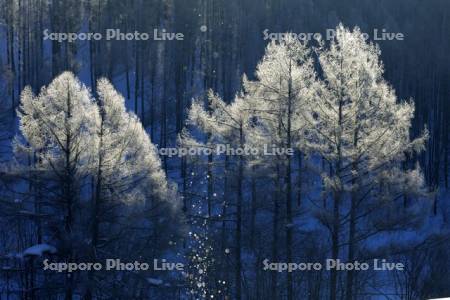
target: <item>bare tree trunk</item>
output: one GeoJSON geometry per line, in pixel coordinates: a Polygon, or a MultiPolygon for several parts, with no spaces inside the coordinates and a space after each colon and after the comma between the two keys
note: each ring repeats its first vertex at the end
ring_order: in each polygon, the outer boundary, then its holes
{"type": "MultiPolygon", "coordinates": [[[[242,268],[241,254],[242,250],[242,216],[243,194],[243,177],[244,163],[243,156],[239,155],[238,177],[237,180],[237,193],[238,191],[237,200],[237,211],[236,234],[236,295],[236,300],[241,300],[242,268]]],[[[241,123],[240,130],[240,147],[243,148],[244,143],[243,128],[241,123]]]]}
{"type": "Polygon", "coordinates": [[[134,111],[137,116],[138,114],[138,103],[139,92],[139,88],[140,64],[140,46],[136,41],[135,43],[135,78],[134,101],[134,111]]]}
{"type": "MultiPolygon", "coordinates": [[[[339,190],[334,194],[333,213],[332,236],[332,249],[331,258],[334,260],[338,259],[339,255],[339,236],[340,226],[339,209],[341,197],[339,190]]],[[[333,268],[330,275],[330,300],[337,300],[337,269],[333,268]]]]}
{"type": "MultiPolygon", "coordinates": [[[[227,214],[228,212],[227,208],[229,204],[229,171],[230,173],[229,166],[229,158],[227,155],[225,158],[224,187],[224,193],[222,207],[222,213],[221,236],[221,249],[223,254],[226,251],[228,242],[227,239],[227,214]]],[[[224,266],[224,278],[226,278],[226,282],[229,287],[229,265],[227,256],[223,256],[224,260],[223,262],[224,266]]],[[[225,297],[229,297],[229,288],[226,291],[225,297]]]]}
{"type": "MultiPolygon", "coordinates": [[[[72,236],[73,224],[74,189],[74,181],[73,166],[71,148],[72,150],[72,138],[70,130],[66,131],[65,158],[65,166],[66,178],[64,184],[64,199],[66,202],[66,207],[65,230],[66,238],[70,241],[72,236]]],[[[72,274],[66,272],[65,281],[66,287],[65,300],[71,300],[73,295],[73,278],[72,274]]],[[[68,92],[67,103],[68,110],[67,115],[65,119],[67,123],[72,117],[72,108],[71,97],[70,92],[68,92]]],[[[69,263],[72,259],[72,245],[73,244],[69,243],[66,258],[69,263]]],[[[70,124],[65,124],[66,129],[70,129],[70,124]]]]}
{"type": "MultiPolygon", "coordinates": [[[[145,128],[146,124],[145,113],[145,86],[144,88],[145,70],[146,70],[144,67],[145,65],[141,63],[141,74],[140,78],[141,94],[141,121],[144,128],[145,128]]],[[[141,56],[142,55],[144,56],[141,61],[146,61],[146,56],[143,55],[146,53],[144,46],[141,47],[143,47],[141,56]]]]}
{"type": "MultiPolygon", "coordinates": [[[[60,47],[61,47],[60,43],[56,40],[52,40],[52,77],[56,77],[57,76],[59,71],[60,71],[60,47]]],[[[59,18],[58,14],[60,10],[59,9],[58,1],[53,1],[51,5],[50,12],[51,24],[53,32],[60,32],[59,19],[59,18]]]]}
{"type": "Polygon", "coordinates": [[[251,218],[250,239],[250,244],[252,249],[254,249],[255,240],[256,226],[256,222],[257,202],[256,179],[252,175],[251,182],[251,218]]]}
{"type": "Polygon", "coordinates": [[[297,187],[297,206],[300,207],[301,207],[302,201],[302,195],[303,189],[302,191],[303,180],[302,176],[303,162],[303,153],[299,151],[298,154],[298,168],[297,187]]]}
{"type": "Polygon", "coordinates": [[[155,138],[155,104],[156,106],[155,97],[155,78],[156,68],[153,68],[151,75],[151,88],[150,107],[150,136],[152,140],[153,142],[155,138]]]}
{"type": "MultiPolygon", "coordinates": [[[[333,215],[332,234],[332,259],[334,260],[338,259],[339,255],[339,242],[340,220],[340,205],[342,194],[342,189],[339,185],[334,191],[333,215]]],[[[340,175],[342,166],[342,144],[341,146],[342,139],[339,135],[337,142],[337,160],[334,169],[335,176],[338,180],[342,179],[340,175]]],[[[330,300],[336,300],[337,296],[337,279],[338,275],[337,270],[333,268],[330,275],[330,300]]],[[[339,101],[339,127],[342,128],[343,124],[343,97],[341,91],[339,101]]]]}
{"type": "Polygon", "coordinates": [[[126,88],[127,98],[129,101],[130,97],[130,77],[129,70],[130,66],[129,65],[128,48],[128,44],[126,43],[125,42],[125,46],[126,52],[125,50],[126,62],[126,75],[125,73],[126,81],[126,88]]]}
{"type": "Polygon", "coordinates": [[[9,35],[8,42],[10,70],[11,72],[10,86],[11,104],[12,116],[15,117],[15,105],[16,107],[15,100],[15,80],[16,74],[15,57],[14,36],[15,38],[14,23],[14,0],[10,0],[10,10],[11,8],[10,17],[10,22],[8,25],[9,31],[8,29],[9,35]]]}
{"type": "MultiPolygon", "coordinates": [[[[273,198],[274,206],[274,212],[272,228],[273,241],[272,242],[272,262],[278,262],[278,251],[279,235],[278,231],[279,223],[279,211],[280,209],[278,200],[281,195],[281,184],[279,180],[280,176],[276,176],[275,182],[276,188],[276,192],[275,190],[273,198]]],[[[271,299],[278,299],[277,280],[278,276],[277,272],[271,272],[271,299]]],[[[277,174],[280,175],[279,165],[277,162],[277,174]]]]}
{"type": "MultiPolygon", "coordinates": [[[[96,84],[96,80],[94,62],[94,41],[91,39],[89,39],[89,61],[90,65],[89,66],[90,74],[91,88],[95,94],[96,84]]],[[[88,24],[88,28],[89,32],[93,32],[94,31],[93,24],[93,20],[92,5],[91,1],[93,0],[88,0],[86,6],[87,6],[88,24]]]]}
{"type": "MultiPolygon", "coordinates": [[[[291,167],[291,156],[287,154],[286,158],[287,162],[285,177],[286,185],[286,222],[285,226],[286,234],[286,244],[287,262],[291,263],[293,258],[292,255],[292,244],[293,236],[292,231],[293,227],[292,206],[292,190],[291,167]]],[[[289,69],[288,96],[288,107],[286,141],[286,147],[289,148],[291,147],[291,126],[293,93],[292,89],[291,66],[292,62],[290,62],[289,69]]],[[[288,300],[293,300],[293,285],[292,272],[287,272],[287,296],[288,300]]]]}
{"type": "MultiPolygon", "coordinates": [[[[349,233],[348,256],[347,262],[353,262],[355,258],[355,254],[356,240],[355,242],[356,228],[357,192],[355,189],[357,184],[357,180],[356,175],[352,175],[352,186],[351,201],[350,214],[349,233]]],[[[348,300],[353,300],[353,295],[354,273],[356,271],[350,270],[347,272],[347,276],[346,291],[347,289],[346,298],[348,300]]],[[[354,133],[353,138],[353,144],[355,148],[358,146],[358,136],[359,132],[357,127],[354,133]]],[[[352,174],[357,174],[358,168],[357,162],[352,162],[352,174]]]]}

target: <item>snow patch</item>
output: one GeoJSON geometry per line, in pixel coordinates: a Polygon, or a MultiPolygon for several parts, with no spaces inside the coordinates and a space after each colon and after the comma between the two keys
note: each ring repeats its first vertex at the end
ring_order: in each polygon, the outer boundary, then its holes
{"type": "Polygon", "coordinates": [[[153,285],[161,285],[163,284],[163,280],[155,278],[147,278],[147,282],[153,285]]]}
{"type": "Polygon", "coordinates": [[[53,254],[57,252],[57,249],[54,247],[48,244],[38,244],[28,248],[23,252],[23,256],[42,256],[47,253],[49,253],[53,254]]]}

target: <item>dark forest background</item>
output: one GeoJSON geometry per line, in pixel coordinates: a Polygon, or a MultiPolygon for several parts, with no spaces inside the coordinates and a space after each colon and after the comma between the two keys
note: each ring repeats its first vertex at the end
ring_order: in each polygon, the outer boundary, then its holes
{"type": "MultiPolygon", "coordinates": [[[[413,99],[416,107],[411,136],[418,136],[425,126],[430,133],[425,152],[404,163],[413,165],[418,160],[424,172],[429,194],[430,209],[422,211],[426,217],[425,226],[437,229],[419,242],[400,247],[380,240],[386,258],[408,262],[411,267],[404,273],[385,277],[374,283],[363,275],[358,279],[360,290],[352,295],[353,299],[420,299],[450,296],[449,195],[450,140],[450,2],[446,0],[340,0],[126,0],[0,0],[0,162],[6,166],[12,159],[12,141],[17,132],[17,112],[21,91],[29,84],[35,93],[63,71],[70,70],[95,93],[97,79],[107,77],[126,99],[127,108],[138,116],[154,144],[164,147],[176,146],[178,136],[186,125],[187,113],[193,98],[206,99],[207,90],[212,89],[230,103],[241,89],[243,74],[254,80],[255,67],[263,55],[267,44],[263,32],[325,32],[341,23],[350,28],[357,26],[364,32],[373,32],[374,28],[403,33],[404,41],[379,41],[386,79],[395,89],[399,99],[413,99]],[[117,28],[124,32],[151,32],[155,29],[184,33],[184,41],[80,41],[73,43],[43,40],[44,32],[104,32],[108,28],[117,28]]],[[[192,231],[201,236],[201,244],[215,251],[202,253],[207,261],[215,259],[215,264],[207,264],[208,276],[204,279],[208,296],[221,291],[223,299],[327,299],[327,273],[294,274],[294,295],[286,292],[286,274],[276,276],[261,269],[262,260],[277,251],[280,258],[285,256],[283,244],[277,246],[272,239],[272,205],[269,199],[272,191],[265,178],[252,175],[247,177],[242,215],[244,243],[235,245],[235,177],[226,175],[224,166],[210,161],[190,161],[162,156],[162,166],[169,179],[178,184],[180,208],[169,221],[159,222],[150,219],[147,228],[141,228],[142,235],[154,241],[149,245],[136,242],[147,259],[164,256],[191,261],[189,252],[199,240],[189,241],[192,231]],[[194,207],[211,200],[216,201],[212,205],[219,213],[205,223],[194,207]],[[242,261],[236,276],[235,247],[243,248],[242,261]],[[231,208],[223,215],[221,204],[228,200],[231,208]],[[237,279],[243,282],[237,290],[237,279]]],[[[33,226],[46,216],[24,214],[20,201],[29,187],[23,178],[13,178],[2,171],[0,194],[0,260],[10,267],[0,270],[0,299],[58,299],[64,295],[64,280],[42,274],[40,261],[11,259],[11,253],[19,253],[39,242],[33,226]]],[[[121,275],[104,282],[97,299],[195,299],[188,293],[198,285],[195,277],[185,281],[181,274],[160,275],[150,274],[148,280],[121,275]]],[[[320,260],[327,256],[327,236],[300,230],[295,234],[294,257],[300,260],[320,260]]],[[[301,205],[309,188],[321,180],[311,175],[299,155],[295,163],[295,215],[299,217],[308,209],[301,205]]],[[[152,212],[154,219],[166,214],[164,208],[152,212]]],[[[343,282],[339,287],[338,300],[346,296],[343,282]]],[[[115,253],[126,259],[127,250],[119,249],[115,253]]],[[[285,237],[280,229],[280,241],[285,237]]],[[[80,278],[83,283],[90,278],[80,278]]]]}

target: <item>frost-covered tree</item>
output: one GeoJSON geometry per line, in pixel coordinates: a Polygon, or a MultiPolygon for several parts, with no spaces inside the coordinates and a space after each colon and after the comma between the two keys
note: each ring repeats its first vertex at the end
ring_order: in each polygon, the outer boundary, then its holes
{"type": "MultiPolygon", "coordinates": [[[[161,163],[155,147],[151,142],[149,137],[139,120],[135,115],[126,111],[124,99],[106,79],[99,79],[97,87],[98,98],[97,102],[100,112],[100,124],[98,133],[99,153],[97,161],[97,172],[101,172],[101,176],[97,175],[97,179],[107,178],[106,186],[112,186],[116,185],[116,190],[106,192],[125,192],[119,187],[133,184],[134,190],[139,193],[152,192],[153,195],[162,198],[166,198],[169,189],[165,174],[161,168],[161,163]],[[117,187],[116,182],[123,183],[117,187]]],[[[126,188],[127,194],[133,201],[137,201],[139,195],[136,195],[130,192],[129,188],[126,188]]]]}
{"type": "MultiPolygon", "coordinates": [[[[383,78],[383,65],[380,59],[380,51],[378,47],[366,42],[358,27],[351,31],[340,25],[337,29],[336,36],[331,42],[328,48],[318,49],[320,66],[323,76],[323,82],[315,85],[312,91],[317,96],[310,98],[303,115],[307,125],[303,131],[305,139],[302,145],[307,152],[319,154],[331,165],[331,172],[322,174],[327,190],[331,192],[333,203],[331,210],[324,213],[322,219],[326,226],[330,228],[332,244],[331,257],[335,259],[339,258],[341,245],[348,244],[347,261],[355,260],[358,243],[378,233],[395,229],[408,217],[396,208],[395,201],[408,193],[421,193],[424,183],[422,173],[418,168],[413,170],[404,170],[401,164],[407,153],[416,153],[423,150],[427,132],[416,139],[410,139],[410,131],[415,105],[410,101],[399,101],[393,89],[383,78]],[[342,241],[342,234],[348,225],[348,240],[342,241]],[[361,224],[363,220],[367,222],[362,230],[361,224]],[[349,204],[345,206],[345,200],[349,198],[349,204]],[[378,215],[374,213],[381,210],[378,215]]],[[[330,299],[337,299],[337,272],[332,272],[330,280],[330,299]]],[[[353,299],[353,272],[347,273],[346,294],[347,299],[353,299]]]]}
{"type": "MultiPolygon", "coordinates": [[[[310,51],[306,45],[290,35],[286,35],[286,38],[278,43],[272,42],[267,46],[265,55],[257,66],[256,75],[256,80],[252,81],[244,80],[245,97],[252,103],[252,113],[257,120],[255,128],[259,133],[259,137],[255,145],[272,145],[282,149],[288,149],[297,147],[302,139],[301,135],[304,121],[301,113],[307,100],[311,97],[311,88],[315,83],[316,77],[310,51]]],[[[276,184],[278,188],[278,194],[276,198],[280,198],[285,195],[286,218],[284,225],[286,233],[286,245],[287,261],[293,261],[293,220],[292,197],[293,190],[292,175],[292,155],[281,153],[274,158],[264,161],[274,164],[276,184]],[[286,190],[281,190],[284,185],[286,190]]],[[[293,285],[292,274],[288,273],[287,291],[288,299],[293,299],[293,285]]],[[[276,248],[277,240],[277,225],[274,225],[274,250],[273,259],[277,258],[276,248]]],[[[274,222],[278,221],[279,199],[275,199],[275,211],[274,222]]],[[[277,298],[276,293],[275,281],[273,284],[273,298],[277,298]]]]}
{"type": "Polygon", "coordinates": [[[83,85],[68,71],[55,78],[47,87],[42,88],[38,96],[34,96],[30,88],[25,88],[21,96],[21,104],[19,109],[20,129],[25,141],[19,141],[17,150],[24,149],[36,153],[39,163],[36,168],[46,170],[53,175],[53,179],[61,183],[58,193],[60,204],[64,209],[64,224],[66,232],[71,232],[73,221],[73,210],[79,188],[79,179],[89,171],[92,150],[96,148],[96,129],[99,123],[99,116],[97,108],[91,99],[89,90],[83,85]]]}
{"type": "MultiPolygon", "coordinates": [[[[24,172],[39,175],[40,193],[48,191],[38,214],[44,213],[50,216],[44,233],[45,239],[55,243],[62,258],[67,261],[90,260],[95,261],[113,253],[118,256],[126,254],[132,257],[145,257],[149,259],[162,251],[176,235],[178,222],[173,222],[172,214],[177,206],[176,188],[169,185],[156,149],[138,118],[133,114],[126,111],[123,98],[105,78],[98,81],[98,100],[93,100],[89,91],[71,72],[65,72],[56,78],[35,97],[29,87],[23,90],[19,112],[21,136],[17,137],[16,154],[24,153],[36,158],[24,172]],[[158,244],[148,247],[147,243],[151,239],[157,240],[158,244]]],[[[114,280],[103,275],[102,285],[93,272],[88,272],[85,294],[87,300],[95,295],[118,296],[108,287],[114,280]]],[[[82,281],[83,275],[73,276],[66,274],[66,298],[70,298],[76,291],[78,282],[82,281]]],[[[129,284],[137,284],[129,278],[129,284]]]]}
{"type": "MultiPolygon", "coordinates": [[[[138,118],[132,113],[126,111],[124,99],[115,89],[107,79],[100,79],[97,84],[98,97],[96,101],[99,110],[100,120],[96,134],[97,150],[92,169],[95,184],[90,221],[91,225],[91,258],[99,260],[107,247],[116,251],[121,251],[120,245],[128,244],[124,240],[131,241],[135,236],[129,228],[135,226],[146,227],[143,223],[148,221],[152,222],[150,214],[160,212],[160,205],[176,207],[175,190],[169,186],[159,158],[155,148],[138,118]],[[168,205],[168,200],[173,201],[168,205]],[[134,220],[129,218],[133,215],[134,220]]],[[[105,294],[105,289],[100,288],[97,281],[96,290],[105,294]]],[[[90,286],[94,287],[92,280],[94,272],[90,272],[90,286]]],[[[158,221],[163,225],[163,217],[158,221]]],[[[88,295],[91,296],[92,291],[88,289],[88,295]]],[[[153,222],[153,226],[157,226],[157,222],[153,222]]],[[[147,229],[151,232],[151,225],[147,229]]],[[[133,255],[132,251],[127,254],[133,255]]]]}
{"type": "MultiPolygon", "coordinates": [[[[236,97],[232,103],[228,104],[223,101],[219,96],[210,91],[208,92],[208,104],[206,109],[200,100],[194,100],[189,111],[187,123],[195,127],[208,136],[208,145],[214,149],[218,149],[212,145],[220,144],[227,145],[232,149],[244,149],[246,146],[246,138],[251,134],[250,125],[250,103],[241,97],[236,97]]],[[[236,299],[241,299],[242,269],[241,253],[242,249],[242,219],[243,215],[242,211],[244,199],[244,187],[245,155],[238,155],[235,159],[231,157],[226,158],[227,160],[236,160],[236,228],[235,232],[236,240],[236,260],[235,269],[236,299]]],[[[197,144],[186,131],[182,137],[183,144],[197,144]]],[[[225,219],[226,215],[227,201],[223,201],[222,215],[225,219]]],[[[227,162],[225,168],[225,177],[229,171],[227,162]]],[[[225,244],[222,240],[222,251],[225,251],[225,244]]],[[[211,207],[210,203],[207,207],[211,207]]]]}
{"type": "MultiPolygon", "coordinates": [[[[19,111],[20,129],[24,140],[18,137],[16,151],[25,150],[37,157],[34,169],[52,185],[47,190],[48,206],[42,209],[54,216],[49,222],[54,230],[53,235],[59,243],[60,252],[67,261],[73,260],[76,254],[72,248],[76,246],[74,228],[77,208],[80,204],[81,187],[83,178],[88,174],[91,165],[92,155],[97,147],[96,142],[97,138],[96,133],[99,123],[99,115],[98,110],[91,98],[89,90],[75,78],[71,72],[64,72],[53,80],[47,87],[43,87],[37,96],[33,95],[31,88],[27,87],[22,93],[19,111]],[[63,225],[59,222],[63,218],[63,225]]],[[[73,286],[73,276],[66,276],[67,292],[66,296],[71,297],[73,286]]]]}

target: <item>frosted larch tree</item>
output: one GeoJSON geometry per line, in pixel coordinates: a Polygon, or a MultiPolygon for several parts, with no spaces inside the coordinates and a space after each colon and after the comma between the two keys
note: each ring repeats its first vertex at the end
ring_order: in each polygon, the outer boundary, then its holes
{"type": "MultiPolygon", "coordinates": [[[[410,153],[422,151],[427,137],[427,132],[415,139],[410,139],[410,131],[414,110],[413,101],[399,101],[394,91],[383,78],[383,68],[378,47],[366,41],[358,27],[351,31],[341,25],[337,27],[335,38],[331,41],[329,47],[318,49],[320,67],[323,74],[323,82],[311,86],[312,93],[317,94],[310,101],[302,114],[307,124],[303,132],[305,137],[303,146],[306,151],[320,154],[332,167],[332,174],[322,174],[327,190],[331,192],[333,200],[332,211],[324,214],[323,219],[331,233],[331,258],[336,259],[340,257],[340,247],[348,243],[347,261],[355,261],[355,250],[358,242],[385,230],[392,230],[401,219],[398,214],[395,220],[387,220],[385,215],[381,218],[371,220],[373,231],[358,231],[358,223],[378,209],[389,210],[389,204],[406,193],[422,193],[423,177],[419,169],[405,171],[401,165],[406,153],[410,153]],[[348,241],[342,241],[343,231],[348,224],[348,241]],[[349,205],[344,209],[343,202],[349,198],[349,205]]],[[[336,271],[331,271],[329,298],[335,300],[338,293],[337,289],[338,275],[336,271]]],[[[354,273],[349,271],[346,278],[346,299],[354,299],[353,290],[354,273]]]]}
{"type": "MultiPolygon", "coordinates": [[[[265,144],[284,149],[295,148],[301,139],[301,131],[303,124],[301,112],[307,99],[311,97],[311,91],[309,87],[315,83],[316,77],[310,51],[305,44],[287,34],[285,39],[277,43],[273,42],[268,45],[264,56],[256,69],[256,80],[250,82],[244,78],[245,95],[252,104],[252,113],[258,121],[258,131],[264,134],[260,141],[265,140],[265,144]]],[[[286,260],[291,263],[293,256],[293,220],[292,197],[293,188],[292,177],[292,155],[281,154],[276,156],[275,160],[270,159],[271,163],[275,164],[278,192],[275,198],[279,198],[285,195],[286,217],[284,225],[286,236],[286,260]],[[285,186],[285,190],[281,191],[281,186],[285,186]],[[283,185],[280,179],[285,180],[283,185]]],[[[273,260],[277,259],[278,224],[279,199],[274,199],[275,204],[273,254],[273,260]]],[[[290,300],[294,298],[292,273],[288,272],[287,277],[287,295],[290,300]]],[[[276,283],[276,275],[274,271],[272,282],[273,298],[277,298],[276,283]]]]}
{"type": "MultiPolygon", "coordinates": [[[[189,111],[187,123],[198,128],[209,137],[209,145],[220,144],[225,144],[234,149],[244,149],[246,146],[246,138],[251,134],[250,121],[250,103],[241,97],[237,96],[233,102],[229,104],[225,103],[219,96],[210,91],[208,92],[208,109],[206,109],[201,100],[194,100],[189,111]]],[[[236,243],[235,247],[236,251],[236,266],[235,270],[236,292],[236,299],[241,299],[242,269],[241,253],[242,249],[242,214],[244,187],[244,173],[246,164],[244,155],[237,155],[236,187],[237,194],[236,201],[236,243]]],[[[224,203],[222,215],[225,216],[227,203],[224,203]]],[[[185,135],[185,142],[189,143],[190,136],[185,135]]],[[[228,173],[229,169],[224,172],[228,173]]]]}
{"type": "MultiPolygon", "coordinates": [[[[19,137],[16,150],[20,149],[29,151],[38,157],[35,168],[48,176],[55,186],[49,191],[55,191],[55,194],[48,196],[54,199],[54,205],[63,216],[63,229],[59,228],[58,221],[62,216],[56,214],[53,221],[58,231],[55,235],[59,237],[61,245],[60,249],[67,261],[73,260],[74,234],[75,210],[79,205],[80,187],[83,177],[89,173],[91,154],[96,151],[96,133],[99,123],[99,115],[98,110],[91,98],[89,90],[76,79],[72,73],[64,72],[53,80],[47,87],[43,87],[38,96],[33,95],[31,88],[27,87],[22,93],[19,111],[20,129],[25,141],[21,142],[19,137]]],[[[73,276],[66,275],[66,299],[71,299],[73,291],[73,276]]]]}
{"type": "MultiPolygon", "coordinates": [[[[98,259],[97,252],[111,244],[112,240],[117,240],[117,233],[112,235],[114,225],[109,225],[107,231],[101,230],[102,225],[124,215],[123,209],[113,209],[121,203],[131,203],[138,206],[146,207],[151,200],[167,200],[170,190],[158,156],[156,150],[137,117],[133,114],[126,111],[124,99],[114,88],[108,80],[103,78],[98,81],[97,86],[98,97],[96,101],[99,111],[100,119],[97,131],[97,152],[93,159],[92,171],[95,183],[91,215],[91,237],[92,259],[98,259]],[[111,240],[106,237],[112,236],[111,240]]],[[[85,297],[93,297],[92,285],[94,272],[90,272],[89,288],[85,297]]],[[[127,232],[122,228],[117,228],[117,232],[127,232]]]]}

